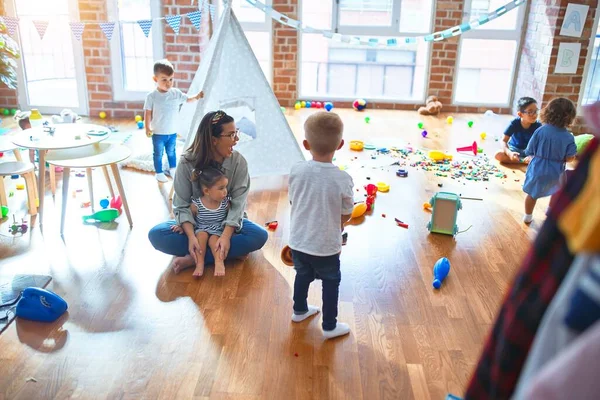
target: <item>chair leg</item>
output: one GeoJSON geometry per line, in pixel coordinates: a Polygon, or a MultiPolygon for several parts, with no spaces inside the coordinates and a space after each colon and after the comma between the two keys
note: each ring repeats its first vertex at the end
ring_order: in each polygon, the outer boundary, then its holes
{"type": "Polygon", "coordinates": [[[109,191],[111,198],[113,198],[115,197],[114,192],[109,174],[107,166],[102,166],[103,171],[106,181],[109,191]]]}
{"type": "Polygon", "coordinates": [[[22,158],[20,152],[18,148],[15,148],[13,151],[14,156],[17,161],[22,161],[22,158]]]}
{"type": "Polygon", "coordinates": [[[49,168],[50,182],[52,195],[54,198],[56,191],[56,177],[55,168],[57,168],[53,165],[50,165],[49,168]]]}
{"type": "Polygon", "coordinates": [[[37,208],[36,204],[37,202],[37,198],[35,194],[35,188],[36,184],[34,171],[22,175],[25,179],[27,192],[28,203],[29,215],[37,215],[37,208]]]}
{"type": "Polygon", "coordinates": [[[91,208],[93,214],[95,211],[95,207],[93,191],[93,189],[92,168],[86,168],[86,172],[88,183],[89,196],[90,200],[91,208]]]}
{"type": "Polygon", "coordinates": [[[68,191],[70,176],[70,168],[64,168],[63,173],[62,199],[62,208],[61,217],[60,232],[61,236],[63,236],[65,216],[66,213],[67,203],[69,195],[68,191]]]}
{"type": "Polygon", "coordinates": [[[132,220],[130,212],[125,194],[120,175],[118,165],[114,163],[110,165],[114,176],[115,180],[125,211],[130,227],[132,227],[132,220]]]}
{"type": "Polygon", "coordinates": [[[8,206],[7,198],[5,190],[4,181],[4,176],[0,176],[0,205],[4,206],[8,206]]]}

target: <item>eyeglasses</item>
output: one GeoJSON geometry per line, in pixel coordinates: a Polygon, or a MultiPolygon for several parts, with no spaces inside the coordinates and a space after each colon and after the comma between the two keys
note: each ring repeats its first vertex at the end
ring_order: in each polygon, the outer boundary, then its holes
{"type": "Polygon", "coordinates": [[[233,140],[239,139],[239,132],[240,132],[239,128],[235,130],[235,132],[227,134],[223,134],[219,136],[221,137],[227,137],[233,140]]]}
{"type": "Polygon", "coordinates": [[[532,116],[538,115],[539,111],[540,110],[537,110],[533,111],[529,111],[521,112],[524,114],[532,116]]]}

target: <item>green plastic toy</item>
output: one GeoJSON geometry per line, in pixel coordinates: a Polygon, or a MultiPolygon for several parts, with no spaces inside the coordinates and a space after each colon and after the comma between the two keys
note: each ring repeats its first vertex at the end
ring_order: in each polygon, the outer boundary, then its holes
{"type": "Polygon", "coordinates": [[[112,208],[108,208],[100,211],[98,211],[91,215],[82,217],[84,223],[87,222],[91,223],[100,222],[111,222],[116,219],[119,215],[118,210],[112,208]]]}
{"type": "Polygon", "coordinates": [[[594,136],[590,134],[583,134],[575,136],[575,142],[577,149],[577,154],[579,155],[583,153],[594,136]]]}

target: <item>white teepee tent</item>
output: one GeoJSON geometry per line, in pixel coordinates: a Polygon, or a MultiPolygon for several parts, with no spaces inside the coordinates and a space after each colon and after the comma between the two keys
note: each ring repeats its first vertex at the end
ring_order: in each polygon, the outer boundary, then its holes
{"type": "Polygon", "coordinates": [[[196,103],[185,103],[180,110],[181,124],[179,132],[187,135],[185,146],[186,150],[193,140],[202,117],[208,112],[222,109],[235,118],[237,127],[241,130],[240,140],[236,148],[247,160],[251,177],[267,175],[288,174],[293,163],[304,160],[303,155],[275,96],[270,87],[234,13],[230,6],[226,6],[215,33],[202,57],[200,65],[188,92],[196,93],[203,89],[205,97],[196,103]]]}

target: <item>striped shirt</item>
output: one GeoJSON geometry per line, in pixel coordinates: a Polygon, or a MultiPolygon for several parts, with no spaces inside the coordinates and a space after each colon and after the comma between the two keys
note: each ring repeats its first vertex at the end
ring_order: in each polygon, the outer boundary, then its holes
{"type": "Polygon", "coordinates": [[[212,235],[221,235],[223,231],[223,222],[224,222],[228,212],[229,203],[229,199],[227,196],[221,203],[217,209],[210,209],[204,206],[200,197],[192,200],[193,204],[197,207],[198,211],[195,220],[195,232],[202,231],[206,232],[212,235]]]}

